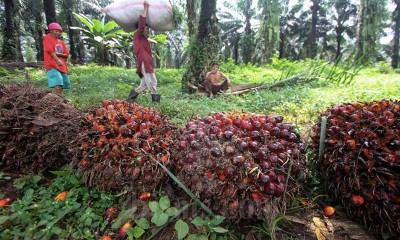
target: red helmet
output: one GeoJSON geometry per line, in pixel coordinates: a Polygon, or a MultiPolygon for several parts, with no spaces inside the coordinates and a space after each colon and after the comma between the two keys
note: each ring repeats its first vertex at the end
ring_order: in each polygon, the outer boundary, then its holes
{"type": "Polygon", "coordinates": [[[57,23],[53,22],[54,23],[50,23],[48,26],[48,28],[51,32],[51,30],[58,30],[62,31],[62,27],[57,23]]]}

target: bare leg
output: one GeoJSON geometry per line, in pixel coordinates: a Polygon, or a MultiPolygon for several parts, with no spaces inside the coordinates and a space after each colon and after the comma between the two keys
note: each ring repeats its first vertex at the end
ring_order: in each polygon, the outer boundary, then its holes
{"type": "Polygon", "coordinates": [[[60,86],[56,86],[54,87],[56,94],[61,96],[62,94],[63,88],[60,86]]]}

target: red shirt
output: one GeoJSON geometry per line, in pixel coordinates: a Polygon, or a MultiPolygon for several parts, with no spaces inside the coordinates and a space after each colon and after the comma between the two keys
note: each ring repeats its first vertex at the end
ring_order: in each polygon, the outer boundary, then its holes
{"type": "Polygon", "coordinates": [[[51,55],[51,53],[62,53],[67,55],[68,57],[69,53],[69,52],[63,40],[54,38],[51,34],[51,33],[46,34],[43,39],[44,53],[44,63],[46,71],[50,70],[54,68],[59,70],[61,72],[68,74],[68,70],[66,60],[66,58],[60,57],[58,58],[63,62],[62,66],[59,66],[56,61],[51,55]]]}
{"type": "Polygon", "coordinates": [[[137,71],[136,71],[140,78],[142,77],[141,68],[143,62],[147,73],[154,73],[153,60],[150,44],[147,38],[144,34],[144,30],[146,26],[146,18],[142,16],[140,16],[139,21],[138,28],[135,33],[133,39],[134,48],[134,52],[136,57],[137,67],[137,71]]]}

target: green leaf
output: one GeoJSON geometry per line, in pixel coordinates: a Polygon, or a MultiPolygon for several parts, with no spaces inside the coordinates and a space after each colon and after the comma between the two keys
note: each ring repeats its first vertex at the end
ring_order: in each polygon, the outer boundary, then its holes
{"type": "Polygon", "coordinates": [[[224,228],[220,227],[214,227],[210,229],[212,229],[212,230],[218,233],[224,233],[228,232],[228,230],[224,228]]]}
{"type": "Polygon", "coordinates": [[[164,196],[162,197],[161,197],[159,201],[159,205],[162,211],[163,211],[169,208],[170,206],[170,201],[168,197],[169,196],[164,196]]]}
{"type": "Polygon", "coordinates": [[[103,24],[97,19],[93,19],[92,21],[93,25],[93,29],[98,33],[102,33],[103,34],[102,30],[103,26],[103,24]]]}
{"type": "Polygon", "coordinates": [[[51,233],[58,235],[62,233],[64,231],[62,229],[56,226],[51,228],[51,233]]]}
{"type": "Polygon", "coordinates": [[[0,224],[2,224],[7,221],[10,217],[11,216],[0,216],[0,224]]]}
{"type": "Polygon", "coordinates": [[[223,216],[216,215],[212,220],[210,223],[211,224],[215,226],[216,226],[222,223],[225,219],[225,217],[223,216]]]}
{"type": "Polygon", "coordinates": [[[190,234],[187,239],[188,240],[209,240],[207,236],[204,235],[190,234]]]}
{"type": "Polygon", "coordinates": [[[166,209],[165,213],[169,215],[170,217],[174,216],[178,213],[178,209],[174,207],[169,207],[171,208],[166,209]]]}
{"type": "Polygon", "coordinates": [[[139,238],[145,233],[144,229],[139,226],[135,226],[133,229],[133,236],[138,239],[139,238]]]}
{"type": "Polygon", "coordinates": [[[190,222],[193,224],[198,227],[200,227],[204,225],[205,224],[205,220],[202,218],[198,216],[197,216],[190,222]]]}
{"type": "Polygon", "coordinates": [[[92,224],[92,219],[93,218],[90,217],[86,218],[85,223],[86,226],[91,226],[92,224]]]}
{"type": "Polygon", "coordinates": [[[161,209],[158,202],[152,201],[150,201],[148,205],[151,211],[154,212],[160,211],[161,209]]]}
{"type": "Polygon", "coordinates": [[[175,223],[175,230],[177,231],[178,235],[178,239],[182,239],[186,237],[189,231],[189,227],[187,223],[180,219],[175,223]]]}
{"type": "Polygon", "coordinates": [[[155,213],[151,219],[151,223],[152,221],[157,226],[159,227],[164,225],[168,220],[169,216],[165,213],[158,211],[159,212],[155,212],[155,213]]]}
{"type": "Polygon", "coordinates": [[[38,181],[39,183],[42,178],[41,176],[37,175],[35,175],[32,179],[32,181],[35,185],[36,183],[37,185],[38,181]]]}
{"type": "Polygon", "coordinates": [[[146,230],[147,229],[150,227],[149,224],[150,223],[146,220],[148,219],[146,219],[142,217],[143,218],[141,218],[137,220],[135,220],[135,223],[142,228],[146,230]]]}
{"type": "Polygon", "coordinates": [[[111,227],[113,228],[111,229],[116,229],[120,228],[123,224],[125,220],[126,216],[126,211],[124,210],[122,210],[119,214],[115,222],[111,227]]]}

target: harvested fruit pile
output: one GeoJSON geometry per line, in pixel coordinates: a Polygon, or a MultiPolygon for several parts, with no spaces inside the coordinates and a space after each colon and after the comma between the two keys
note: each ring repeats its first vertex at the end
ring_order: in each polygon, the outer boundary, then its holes
{"type": "Polygon", "coordinates": [[[86,174],[89,185],[108,190],[126,190],[136,193],[143,193],[152,192],[161,181],[165,175],[157,165],[156,160],[163,163],[167,166],[169,165],[169,148],[173,141],[175,129],[169,122],[166,117],[159,112],[150,108],[145,108],[133,103],[117,100],[102,101],[102,107],[91,110],[88,115],[88,119],[91,125],[84,130],[80,135],[79,140],[80,154],[74,161],[75,164],[83,169],[86,174]]]}
{"type": "Polygon", "coordinates": [[[29,83],[24,84],[0,85],[0,171],[7,172],[12,172],[24,174],[36,174],[42,172],[46,173],[49,170],[57,170],[61,167],[70,162],[71,156],[69,150],[69,144],[81,130],[82,123],[85,119],[84,114],[70,104],[63,98],[48,91],[39,89],[34,87],[29,83]]]}
{"type": "Polygon", "coordinates": [[[294,195],[299,193],[300,187],[297,183],[304,182],[306,176],[305,171],[305,161],[304,156],[305,146],[294,131],[293,125],[283,122],[282,116],[268,116],[237,112],[239,113],[217,113],[204,118],[195,118],[191,120],[179,131],[172,156],[179,178],[207,205],[219,214],[223,214],[233,220],[248,218],[255,219],[264,216],[273,199],[283,199],[287,194],[294,195]]]}
{"type": "MultiPolygon", "coordinates": [[[[337,200],[343,203],[349,215],[361,221],[376,233],[390,233],[400,236],[400,117],[400,103],[386,100],[367,103],[351,103],[335,105],[322,114],[327,120],[325,147],[323,154],[319,162],[322,175],[332,196],[337,200]]],[[[320,125],[315,125],[313,138],[314,148],[318,149],[320,134],[320,125]]]]}

